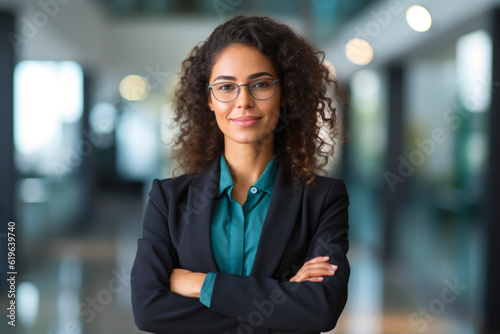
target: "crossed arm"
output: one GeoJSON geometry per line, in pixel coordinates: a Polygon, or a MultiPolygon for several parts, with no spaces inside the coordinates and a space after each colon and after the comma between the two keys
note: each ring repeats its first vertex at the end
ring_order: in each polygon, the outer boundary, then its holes
{"type": "MultiPolygon", "coordinates": [[[[175,268],[170,277],[170,290],[173,292],[186,297],[195,298],[199,298],[201,290],[206,274],[204,273],[193,272],[185,269],[175,268]]],[[[324,280],[324,276],[333,276],[338,268],[338,266],[328,263],[330,256],[318,256],[304,263],[300,270],[288,281],[293,282],[300,282],[305,281],[320,282],[324,280]]]]}

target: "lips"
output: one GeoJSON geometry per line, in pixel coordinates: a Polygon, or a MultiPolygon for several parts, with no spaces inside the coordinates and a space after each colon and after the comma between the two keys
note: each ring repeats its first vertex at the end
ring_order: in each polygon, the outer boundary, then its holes
{"type": "Polygon", "coordinates": [[[241,127],[249,127],[259,122],[262,117],[252,116],[241,116],[230,120],[233,122],[237,125],[241,127]]]}

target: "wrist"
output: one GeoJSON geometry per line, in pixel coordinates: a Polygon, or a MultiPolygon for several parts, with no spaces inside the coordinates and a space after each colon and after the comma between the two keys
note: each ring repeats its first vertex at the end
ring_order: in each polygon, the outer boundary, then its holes
{"type": "Polygon", "coordinates": [[[196,273],[196,277],[194,286],[193,287],[193,293],[195,298],[199,298],[201,293],[201,289],[203,285],[206,275],[206,273],[196,273]]]}

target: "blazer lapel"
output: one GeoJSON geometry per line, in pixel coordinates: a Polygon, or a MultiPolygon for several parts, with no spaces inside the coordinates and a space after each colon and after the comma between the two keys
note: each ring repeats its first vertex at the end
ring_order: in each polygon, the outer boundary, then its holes
{"type": "Polygon", "coordinates": [[[188,190],[187,209],[192,211],[188,219],[188,223],[185,229],[187,246],[193,266],[193,270],[201,272],[220,272],[212,252],[210,234],[210,229],[212,214],[216,196],[217,196],[219,187],[220,163],[220,159],[214,159],[208,166],[195,177],[188,190]]]}
{"type": "Polygon", "coordinates": [[[280,163],[268,210],[265,219],[251,273],[251,276],[266,277],[271,277],[276,269],[286,247],[296,221],[299,210],[302,204],[303,193],[304,189],[302,184],[294,194],[293,183],[286,176],[281,163],[280,163]]]}

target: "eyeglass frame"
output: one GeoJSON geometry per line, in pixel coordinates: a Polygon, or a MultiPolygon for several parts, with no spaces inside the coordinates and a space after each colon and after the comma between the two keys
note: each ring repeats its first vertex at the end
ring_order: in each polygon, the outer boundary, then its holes
{"type": "Polygon", "coordinates": [[[255,99],[261,101],[267,100],[273,97],[276,91],[277,85],[275,84],[281,81],[281,79],[264,78],[260,78],[253,81],[248,84],[242,84],[238,85],[233,82],[227,81],[217,83],[212,85],[208,84],[208,88],[211,89],[212,94],[214,98],[218,101],[222,103],[228,103],[232,102],[237,99],[241,91],[240,87],[243,86],[247,86],[250,96],[255,99]],[[271,96],[265,99],[261,99],[254,97],[250,90],[250,85],[251,85],[256,82],[265,79],[271,80],[275,83],[274,90],[271,96]],[[223,84],[226,83],[235,84],[237,87],[237,93],[234,99],[230,100],[231,101],[222,101],[218,99],[217,98],[214,93],[213,88],[216,85],[223,84]]]}

